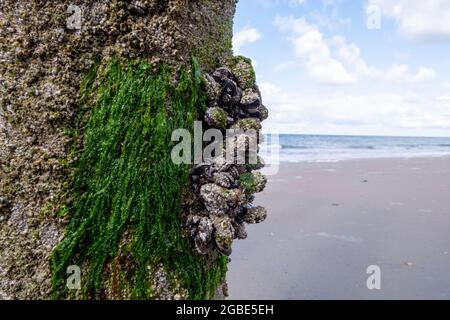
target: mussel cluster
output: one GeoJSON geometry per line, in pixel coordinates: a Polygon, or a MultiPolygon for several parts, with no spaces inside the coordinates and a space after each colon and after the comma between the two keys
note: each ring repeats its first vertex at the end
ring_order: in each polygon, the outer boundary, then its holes
{"type": "MultiPolygon", "coordinates": [[[[220,155],[194,167],[191,173],[191,184],[197,206],[196,212],[191,214],[187,218],[187,226],[190,234],[194,240],[197,251],[202,254],[207,254],[215,250],[228,257],[232,251],[232,244],[235,239],[245,239],[247,235],[245,224],[254,224],[266,220],[267,212],[263,207],[253,205],[254,194],[264,190],[267,180],[258,170],[264,166],[259,156],[257,163],[243,163],[227,157],[224,150],[220,155]]],[[[225,131],[229,129],[240,129],[243,145],[239,147],[239,141],[237,148],[244,147],[253,138],[245,135],[249,128],[260,132],[262,123],[268,116],[268,110],[262,103],[261,95],[255,81],[251,62],[245,59],[240,59],[230,68],[222,67],[205,76],[209,100],[204,120],[209,127],[225,131]]],[[[227,145],[227,138],[224,138],[224,145],[227,145]]]]}

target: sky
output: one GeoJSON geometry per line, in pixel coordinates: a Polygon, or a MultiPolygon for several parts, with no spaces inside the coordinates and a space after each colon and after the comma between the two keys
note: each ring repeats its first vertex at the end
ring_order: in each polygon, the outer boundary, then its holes
{"type": "Polygon", "coordinates": [[[239,0],[235,21],[233,45],[235,54],[247,56],[253,60],[259,86],[263,96],[263,102],[270,110],[270,117],[264,124],[266,132],[310,134],[405,136],[450,136],[450,0],[239,0]]]}

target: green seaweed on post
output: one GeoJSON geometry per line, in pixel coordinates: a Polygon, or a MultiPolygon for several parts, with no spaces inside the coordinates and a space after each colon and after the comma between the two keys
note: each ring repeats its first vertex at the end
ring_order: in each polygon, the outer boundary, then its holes
{"type": "Polygon", "coordinates": [[[94,82],[91,72],[84,88],[84,97],[91,96],[86,102],[76,133],[82,141],[82,147],[76,150],[77,158],[71,189],[73,201],[68,208],[69,222],[64,240],[54,250],[52,256],[53,282],[53,298],[89,298],[100,299],[105,296],[105,290],[113,290],[107,295],[129,299],[146,299],[159,298],[152,288],[151,271],[161,264],[174,287],[183,287],[187,292],[187,298],[194,299],[211,298],[220,284],[225,280],[228,259],[217,255],[201,256],[194,251],[191,238],[186,236],[183,226],[183,198],[189,188],[190,165],[175,165],[171,159],[171,134],[174,129],[181,128],[192,130],[194,120],[203,117],[206,106],[206,98],[203,80],[198,66],[194,59],[191,70],[176,70],[164,65],[156,72],[147,61],[136,61],[126,64],[114,60],[96,69],[97,76],[94,82]],[[66,270],[69,265],[77,265],[82,268],[81,291],[75,294],[66,288],[66,270]],[[115,283],[111,287],[105,283],[115,283]]]}

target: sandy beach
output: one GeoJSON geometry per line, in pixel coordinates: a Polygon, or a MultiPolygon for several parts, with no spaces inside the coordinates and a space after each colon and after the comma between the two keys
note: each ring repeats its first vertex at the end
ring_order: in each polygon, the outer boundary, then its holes
{"type": "Polygon", "coordinates": [[[248,227],[249,235],[248,240],[235,242],[228,278],[230,299],[450,299],[450,157],[431,158],[352,160],[333,163],[282,163],[278,174],[270,177],[266,190],[257,197],[257,204],[265,206],[269,213],[268,219],[260,225],[248,227]],[[371,265],[378,265],[381,269],[381,290],[368,290],[366,268],[371,265]]]}

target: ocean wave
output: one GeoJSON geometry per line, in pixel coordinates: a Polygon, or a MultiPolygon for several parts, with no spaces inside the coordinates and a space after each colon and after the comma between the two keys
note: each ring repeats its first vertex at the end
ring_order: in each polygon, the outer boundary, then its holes
{"type": "Polygon", "coordinates": [[[446,156],[450,155],[450,138],[428,138],[386,137],[353,137],[331,136],[302,136],[282,135],[277,139],[268,139],[260,151],[265,154],[278,155],[279,159],[284,162],[299,161],[332,161],[350,159],[385,158],[398,157],[403,158],[427,156],[446,156]]]}
{"type": "Polygon", "coordinates": [[[354,149],[371,150],[375,150],[376,148],[375,146],[369,145],[353,145],[346,147],[349,149],[354,149]]]}
{"type": "Polygon", "coordinates": [[[311,149],[311,147],[303,146],[292,145],[288,145],[282,144],[281,147],[283,149],[300,149],[304,150],[307,149],[311,149]]]}
{"type": "Polygon", "coordinates": [[[403,147],[408,149],[412,149],[417,148],[424,146],[422,143],[422,145],[416,144],[408,144],[410,145],[406,144],[407,145],[403,144],[399,144],[396,146],[401,147],[403,147]]]}

